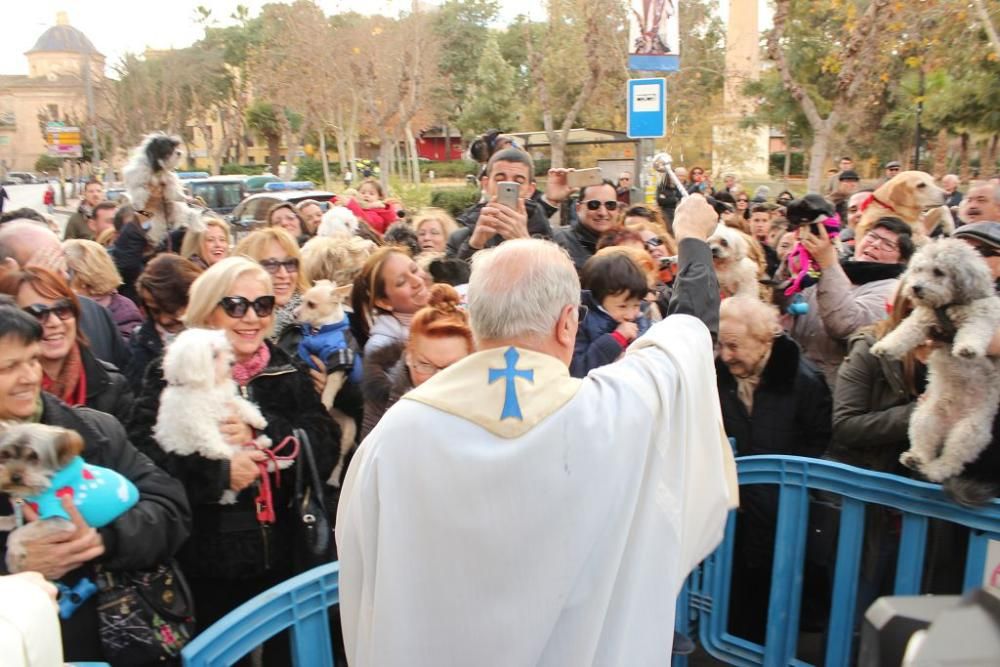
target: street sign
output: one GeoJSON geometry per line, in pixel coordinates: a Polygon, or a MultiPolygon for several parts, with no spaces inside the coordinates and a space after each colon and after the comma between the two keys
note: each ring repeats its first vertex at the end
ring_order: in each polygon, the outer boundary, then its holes
{"type": "Polygon", "coordinates": [[[79,127],[66,126],[57,122],[47,123],[46,130],[48,155],[52,157],[69,158],[82,158],[82,141],[79,127]]]}
{"type": "Polygon", "coordinates": [[[627,137],[632,138],[660,138],[666,135],[666,80],[662,78],[651,78],[647,79],[634,79],[627,82],[627,137]]]}

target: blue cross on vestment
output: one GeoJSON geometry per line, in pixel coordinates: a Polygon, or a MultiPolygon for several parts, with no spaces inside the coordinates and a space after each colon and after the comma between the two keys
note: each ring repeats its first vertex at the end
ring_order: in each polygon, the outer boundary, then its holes
{"type": "Polygon", "coordinates": [[[516,391],[516,378],[521,378],[533,383],[534,379],[534,370],[518,370],[516,366],[519,360],[519,353],[514,347],[510,347],[503,355],[507,364],[505,369],[489,369],[488,383],[492,384],[496,381],[502,379],[506,380],[505,397],[500,420],[511,418],[523,420],[516,391]]]}

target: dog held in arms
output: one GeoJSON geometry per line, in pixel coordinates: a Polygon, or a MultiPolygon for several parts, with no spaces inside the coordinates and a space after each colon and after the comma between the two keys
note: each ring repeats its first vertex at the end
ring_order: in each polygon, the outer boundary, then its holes
{"type": "Polygon", "coordinates": [[[942,239],[928,244],[914,255],[903,278],[904,293],[913,303],[914,311],[892,332],[871,348],[872,355],[898,358],[931,337],[948,343],[933,350],[928,360],[928,383],[925,396],[913,412],[909,427],[910,449],[901,455],[900,462],[934,482],[942,482],[956,500],[964,504],[978,504],[995,495],[996,488],[962,482],[961,476],[966,467],[977,459],[991,443],[993,423],[1000,399],[1000,360],[986,356],[987,347],[1000,324],[1000,297],[996,297],[992,274],[982,258],[965,242],[955,239],[942,239]]]}
{"type": "MultiPolygon", "coordinates": [[[[252,442],[233,445],[226,442],[218,429],[221,423],[232,414],[259,432],[267,426],[267,422],[256,405],[241,396],[231,373],[235,357],[224,331],[194,328],[183,331],[168,345],[163,361],[163,370],[167,385],[162,393],[157,419],[153,432],[157,442],[165,452],[183,456],[197,454],[210,459],[231,459],[233,454],[246,447],[269,448],[272,443],[266,435],[259,435],[252,442]]],[[[219,500],[220,504],[235,504],[237,493],[227,489],[219,500]]],[[[279,461],[279,467],[291,466],[291,461],[279,461]]]]}
{"type": "Polygon", "coordinates": [[[181,162],[180,140],[162,133],[153,133],[146,136],[140,145],[133,150],[122,172],[126,191],[133,207],[148,217],[149,227],[147,233],[154,245],[158,245],[171,231],[186,226],[197,232],[204,231],[198,210],[188,207],[181,183],[174,170],[181,162]]]}
{"type": "Polygon", "coordinates": [[[137,503],[139,498],[138,490],[130,480],[110,469],[85,463],[80,455],[84,448],[83,440],[77,432],[64,428],[34,423],[7,423],[0,426],[0,492],[7,494],[17,502],[23,502],[37,513],[39,519],[17,527],[16,519],[3,526],[3,530],[13,530],[7,541],[6,564],[9,572],[21,572],[26,554],[25,544],[54,533],[76,529],[62,505],[62,498],[69,497],[83,519],[94,528],[106,526],[137,503]]]}
{"type": "Polygon", "coordinates": [[[759,295],[757,282],[759,266],[749,255],[749,243],[739,231],[720,223],[707,241],[712,253],[714,267],[721,289],[728,296],[747,296],[757,298],[759,295]]]}
{"type": "Polygon", "coordinates": [[[341,438],[338,462],[327,482],[334,487],[339,487],[341,471],[348,453],[354,444],[357,429],[354,419],[333,407],[334,400],[349,377],[355,385],[361,381],[361,361],[348,344],[349,322],[342,305],[352,287],[351,283],[340,287],[335,283],[325,279],[316,281],[312,287],[303,294],[302,301],[295,314],[303,333],[298,350],[298,356],[313,369],[318,370],[311,357],[315,356],[325,365],[328,375],[321,398],[321,402],[341,429],[341,438]]]}

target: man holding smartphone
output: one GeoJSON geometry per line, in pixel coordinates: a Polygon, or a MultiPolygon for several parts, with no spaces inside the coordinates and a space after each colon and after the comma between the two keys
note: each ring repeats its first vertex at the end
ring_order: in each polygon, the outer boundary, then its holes
{"type": "MultiPolygon", "coordinates": [[[[535,192],[534,167],[530,155],[516,148],[505,148],[493,154],[487,164],[486,173],[480,181],[486,200],[468,209],[456,218],[461,228],[449,237],[447,252],[448,256],[467,260],[480,250],[498,245],[504,241],[519,238],[551,238],[552,234],[544,209],[531,199],[535,192]],[[517,183],[516,205],[509,199],[506,204],[499,199],[501,184],[517,183]]],[[[502,190],[509,193],[511,186],[505,185],[502,190]]]]}

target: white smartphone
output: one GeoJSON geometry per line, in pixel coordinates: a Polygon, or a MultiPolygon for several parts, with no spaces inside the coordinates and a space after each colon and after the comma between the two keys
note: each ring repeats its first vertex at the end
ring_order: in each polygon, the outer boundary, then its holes
{"type": "Polygon", "coordinates": [[[518,208],[519,186],[517,182],[504,181],[497,184],[497,202],[515,210],[518,208]]]}
{"type": "Polygon", "coordinates": [[[602,173],[600,168],[590,168],[571,171],[567,174],[567,184],[573,188],[580,188],[600,185],[603,181],[602,173]]]}

